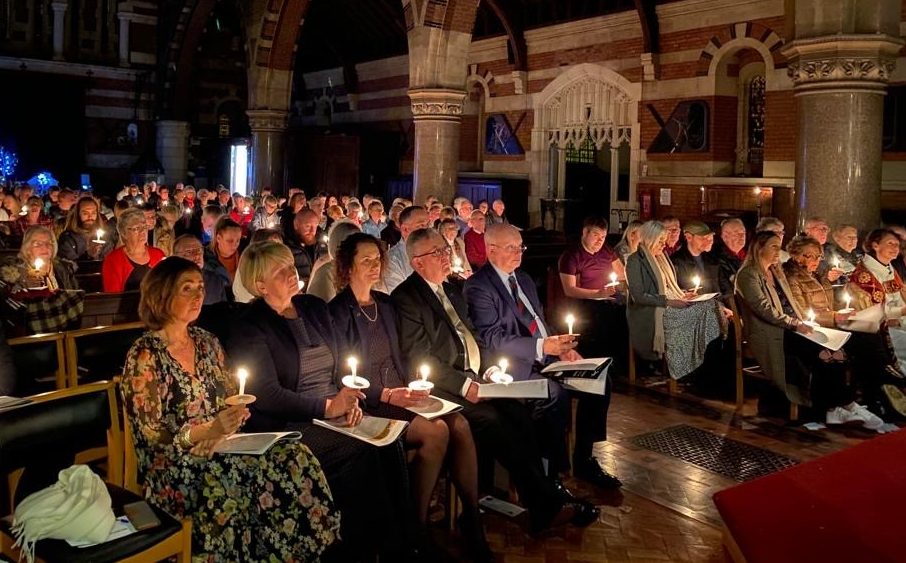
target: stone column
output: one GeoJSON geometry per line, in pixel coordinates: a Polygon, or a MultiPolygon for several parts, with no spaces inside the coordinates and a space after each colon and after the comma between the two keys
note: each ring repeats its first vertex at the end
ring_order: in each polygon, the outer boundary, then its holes
{"type": "Polygon", "coordinates": [[[131,24],[134,14],[125,8],[130,7],[129,4],[123,3],[117,16],[119,21],[119,41],[118,45],[119,65],[125,67],[130,66],[130,34],[131,24]]]}
{"type": "Polygon", "coordinates": [[[785,46],[781,52],[789,60],[788,73],[793,82],[798,104],[797,156],[795,178],[798,214],[797,223],[801,229],[808,216],[823,216],[833,225],[851,223],[870,230],[880,224],[880,197],[882,154],[883,96],[898,53],[905,42],[889,33],[886,12],[898,10],[899,3],[888,0],[863,2],[857,10],[844,9],[848,3],[836,1],[797,0],[795,13],[796,39],[785,46]]]}
{"type": "Polygon", "coordinates": [[[172,185],[178,182],[184,182],[186,178],[188,155],[188,140],[190,124],[186,121],[162,120],[156,123],[157,128],[156,149],[157,157],[164,169],[164,176],[167,183],[172,185]]]}
{"type": "Polygon", "coordinates": [[[284,192],[284,137],[288,120],[288,111],[261,109],[247,110],[252,135],[251,152],[249,159],[249,178],[248,189],[250,193],[258,192],[264,187],[270,187],[276,195],[284,192]]]}
{"type": "Polygon", "coordinates": [[[68,3],[64,1],[56,1],[51,3],[51,7],[53,11],[53,59],[60,61],[64,60],[63,52],[64,48],[65,13],[68,7],[68,3]]]}
{"type": "Polygon", "coordinates": [[[441,88],[409,89],[409,94],[415,126],[414,182],[413,201],[422,202],[429,195],[434,195],[445,205],[450,204],[456,193],[458,176],[460,124],[466,93],[461,90],[441,88]]]}

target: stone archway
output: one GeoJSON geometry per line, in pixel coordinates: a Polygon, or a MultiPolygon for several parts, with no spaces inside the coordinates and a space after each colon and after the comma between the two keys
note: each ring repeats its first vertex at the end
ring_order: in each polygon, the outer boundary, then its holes
{"type": "Polygon", "coordinates": [[[577,146],[590,140],[598,150],[608,143],[616,160],[616,150],[625,143],[630,147],[630,183],[628,199],[618,200],[616,176],[618,167],[611,166],[610,220],[611,226],[626,221],[633,210],[637,210],[636,188],[638,180],[638,165],[640,154],[640,127],[638,119],[638,108],[641,95],[641,84],[631,82],[615,71],[599,65],[586,63],[574,66],[559,76],[533,97],[534,115],[531,150],[528,156],[531,168],[531,194],[528,206],[532,224],[541,224],[541,199],[563,199],[565,192],[565,150],[570,144],[577,146]],[[552,147],[556,147],[559,160],[555,162],[551,159],[552,147]]]}

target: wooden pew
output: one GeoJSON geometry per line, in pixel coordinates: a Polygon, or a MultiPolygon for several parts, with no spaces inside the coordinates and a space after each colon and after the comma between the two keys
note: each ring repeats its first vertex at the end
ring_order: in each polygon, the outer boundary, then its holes
{"type": "Polygon", "coordinates": [[[138,307],[140,292],[136,290],[117,294],[109,293],[90,293],[85,296],[81,327],[86,328],[128,323],[138,321],[138,307]]]}
{"type": "Polygon", "coordinates": [[[88,382],[110,379],[122,373],[124,362],[129,349],[145,330],[143,322],[133,322],[117,325],[92,327],[65,332],[66,372],[69,387],[80,384],[80,378],[88,382]]]}
{"type": "Polygon", "coordinates": [[[39,384],[53,380],[56,389],[62,389],[66,387],[66,362],[65,358],[64,333],[59,332],[12,338],[7,341],[12,348],[17,373],[21,375],[26,374],[34,378],[34,382],[39,384]]]}

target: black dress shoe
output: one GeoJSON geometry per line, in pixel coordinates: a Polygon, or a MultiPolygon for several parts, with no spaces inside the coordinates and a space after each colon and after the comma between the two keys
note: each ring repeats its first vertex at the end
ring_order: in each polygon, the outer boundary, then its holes
{"type": "Polygon", "coordinates": [[[554,478],[553,483],[554,487],[561,499],[566,503],[572,502],[576,500],[576,498],[573,494],[565,485],[559,478],[554,478]]]}
{"type": "Polygon", "coordinates": [[[618,478],[608,473],[602,469],[595,459],[590,459],[574,464],[573,474],[576,477],[604,489],[613,490],[621,487],[622,483],[618,478]]]}
{"type": "Polygon", "coordinates": [[[465,543],[464,547],[466,552],[474,563],[494,563],[496,559],[487,542],[483,527],[479,515],[469,514],[465,512],[458,517],[457,523],[462,539],[465,543]]]}
{"type": "Polygon", "coordinates": [[[571,503],[574,513],[570,521],[571,524],[578,527],[586,527],[594,522],[598,519],[599,513],[598,508],[594,505],[585,501],[577,500],[571,503]]]}

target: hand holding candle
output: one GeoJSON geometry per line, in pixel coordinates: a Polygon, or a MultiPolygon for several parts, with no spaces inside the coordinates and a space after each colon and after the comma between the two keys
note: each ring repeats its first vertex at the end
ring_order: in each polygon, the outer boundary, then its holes
{"type": "Polygon", "coordinates": [[[692,291],[697,292],[701,287],[701,280],[700,276],[696,275],[692,277],[693,286],[692,291]]]}
{"type": "Polygon", "coordinates": [[[33,263],[34,269],[37,271],[41,271],[45,265],[45,261],[41,258],[36,258],[33,263]]]}
{"type": "Polygon", "coordinates": [[[488,378],[492,383],[505,384],[512,383],[513,379],[512,375],[507,373],[508,365],[508,360],[502,357],[498,363],[499,369],[492,372],[488,378]]]}
{"type": "Polygon", "coordinates": [[[609,276],[610,282],[606,287],[614,287],[618,285],[620,285],[619,284],[616,272],[612,272],[609,276]]]}
{"type": "Polygon", "coordinates": [[[357,376],[356,373],[358,361],[355,357],[349,357],[347,360],[347,364],[351,371],[351,375],[344,376],[341,381],[344,386],[356,389],[365,389],[370,387],[370,382],[365,378],[357,376]]]}
{"type": "Polygon", "coordinates": [[[102,229],[97,229],[96,232],[96,237],[92,242],[100,244],[102,244],[106,241],[103,240],[104,230],[102,229]]]}
{"type": "Polygon", "coordinates": [[[807,317],[807,323],[812,326],[817,326],[816,319],[816,315],[812,308],[809,308],[806,315],[807,317]]]}

